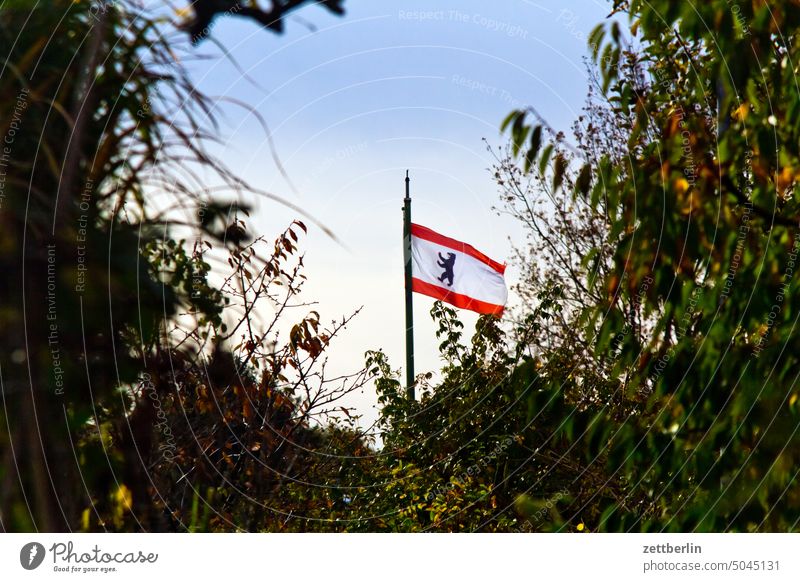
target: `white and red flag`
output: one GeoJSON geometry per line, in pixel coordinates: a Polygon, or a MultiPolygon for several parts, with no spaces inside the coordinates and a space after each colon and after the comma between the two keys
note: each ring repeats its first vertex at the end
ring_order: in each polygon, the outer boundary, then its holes
{"type": "Polygon", "coordinates": [[[486,314],[502,315],[507,297],[507,291],[504,278],[505,265],[491,259],[468,244],[442,235],[426,227],[411,223],[412,290],[438,299],[458,307],[486,314]]]}

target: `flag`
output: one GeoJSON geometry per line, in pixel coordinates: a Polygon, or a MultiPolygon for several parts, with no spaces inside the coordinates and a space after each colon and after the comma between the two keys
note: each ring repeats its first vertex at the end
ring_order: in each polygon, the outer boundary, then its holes
{"type": "Polygon", "coordinates": [[[505,265],[491,259],[468,244],[442,235],[426,227],[411,223],[412,290],[438,299],[458,307],[484,314],[502,315],[507,297],[507,291],[504,278],[505,265]]]}

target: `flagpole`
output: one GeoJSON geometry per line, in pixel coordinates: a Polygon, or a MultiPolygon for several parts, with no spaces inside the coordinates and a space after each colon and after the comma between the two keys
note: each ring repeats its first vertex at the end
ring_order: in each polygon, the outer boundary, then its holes
{"type": "Polygon", "coordinates": [[[405,268],[404,272],[405,282],[405,315],[406,337],[406,363],[407,395],[410,400],[415,400],[414,371],[413,319],[412,280],[411,235],[411,213],[410,180],[407,169],[405,181],[405,194],[403,210],[403,239],[405,268]]]}

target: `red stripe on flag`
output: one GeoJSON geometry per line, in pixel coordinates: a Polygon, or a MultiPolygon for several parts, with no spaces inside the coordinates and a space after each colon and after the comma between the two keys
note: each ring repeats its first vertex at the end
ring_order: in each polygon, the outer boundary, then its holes
{"type": "Polygon", "coordinates": [[[426,227],[411,223],[411,234],[421,239],[444,246],[468,255],[486,264],[499,273],[504,274],[506,266],[493,260],[470,245],[454,239],[442,235],[426,227]]]}
{"type": "Polygon", "coordinates": [[[412,291],[433,297],[451,304],[457,307],[474,311],[483,314],[492,314],[501,317],[505,306],[493,304],[475,299],[465,295],[453,292],[446,288],[431,284],[414,277],[412,280],[412,291]]]}

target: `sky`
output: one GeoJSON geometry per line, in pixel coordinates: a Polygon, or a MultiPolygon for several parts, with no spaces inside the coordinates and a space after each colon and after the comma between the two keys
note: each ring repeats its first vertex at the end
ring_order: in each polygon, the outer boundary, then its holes
{"type": "MultiPolygon", "coordinates": [[[[471,244],[498,262],[509,261],[506,278],[510,288],[519,274],[511,260],[514,241],[521,241],[522,231],[510,217],[497,215],[498,191],[489,171],[493,160],[483,140],[495,148],[506,143],[498,128],[509,111],[531,105],[555,128],[567,131],[581,112],[587,89],[585,62],[588,33],[611,12],[606,0],[480,2],[471,0],[393,3],[373,0],[345,0],[346,16],[341,19],[314,5],[303,8],[287,21],[285,34],[277,36],[242,18],[218,18],[211,33],[237,61],[238,67],[223,57],[190,63],[189,67],[200,89],[221,101],[223,146],[217,151],[230,168],[253,184],[295,203],[334,231],[339,243],[312,227],[302,246],[308,281],[304,293],[327,322],[364,307],[359,315],[330,347],[330,372],[357,371],[367,350],[383,348],[395,369],[404,367],[404,301],[401,209],[406,168],[411,175],[412,221],[471,244]],[[266,135],[252,115],[228,103],[232,98],[252,106],[268,122],[278,155],[295,188],[287,183],[274,163],[266,135]]],[[[434,327],[429,312],[434,300],[421,295],[414,296],[416,372],[436,370],[440,364],[434,327]]],[[[254,232],[272,238],[283,230],[298,214],[265,199],[251,199],[255,209],[249,222],[254,232]]],[[[377,416],[375,392],[370,387],[350,401],[367,425],[377,416]]],[[[477,315],[461,311],[469,338],[477,315]]],[[[204,54],[220,53],[208,40],[199,49],[204,54]]]]}

